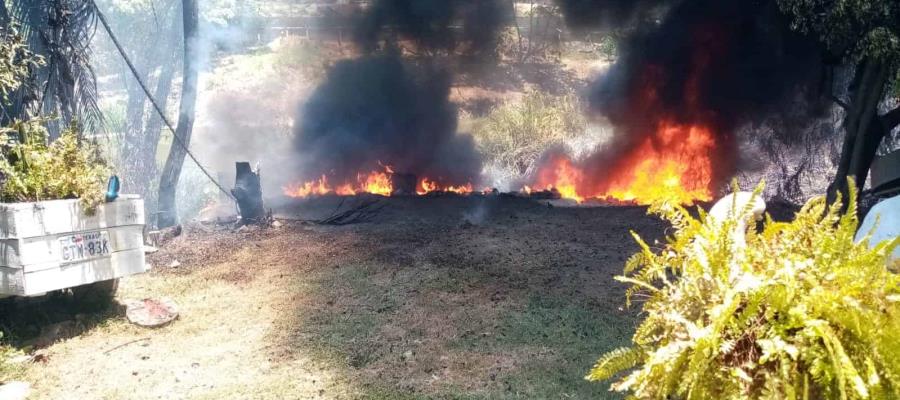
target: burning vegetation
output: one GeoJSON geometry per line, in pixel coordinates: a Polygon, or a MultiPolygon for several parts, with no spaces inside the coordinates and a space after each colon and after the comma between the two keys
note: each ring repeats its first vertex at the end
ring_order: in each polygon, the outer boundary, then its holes
{"type": "Polygon", "coordinates": [[[383,196],[390,196],[396,194],[410,194],[424,195],[439,193],[469,194],[473,192],[473,187],[471,183],[456,186],[452,185],[444,185],[439,182],[426,177],[416,181],[415,176],[408,174],[395,174],[391,166],[384,166],[382,171],[372,171],[366,174],[357,174],[355,181],[342,183],[335,186],[329,183],[328,177],[324,175],[315,180],[287,186],[283,188],[284,194],[291,197],[303,198],[315,195],[327,195],[352,196],[365,193],[383,196]],[[414,189],[410,190],[405,181],[413,177],[414,189]]]}
{"type": "MultiPolygon", "coordinates": [[[[547,190],[577,202],[600,201],[645,204],[666,200],[687,204],[711,200],[745,162],[738,150],[739,131],[748,124],[766,120],[782,121],[784,126],[815,117],[823,108],[811,96],[821,81],[820,45],[793,31],[775,3],[758,4],[752,1],[644,2],[611,1],[590,2],[558,1],[569,25],[577,29],[632,30],[619,45],[619,59],[589,87],[587,117],[612,126],[613,137],[585,155],[577,156],[553,146],[527,168],[522,181],[505,188],[528,193],[547,190]]],[[[282,189],[286,195],[296,197],[316,195],[471,193],[473,188],[497,184],[484,174],[485,164],[469,135],[457,133],[458,106],[448,99],[460,59],[488,61],[480,46],[490,46],[510,12],[498,2],[379,2],[364,10],[357,27],[357,45],[364,55],[336,63],[298,115],[294,141],[303,174],[282,189]]]]}

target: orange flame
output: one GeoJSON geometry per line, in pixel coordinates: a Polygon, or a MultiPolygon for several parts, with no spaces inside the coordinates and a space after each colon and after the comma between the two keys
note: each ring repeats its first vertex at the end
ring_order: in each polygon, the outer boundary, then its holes
{"type": "MultiPolygon", "coordinates": [[[[357,179],[361,186],[363,192],[385,196],[390,196],[393,191],[393,188],[390,177],[390,172],[374,172],[374,171],[366,175],[358,174],[357,179]]],[[[385,167],[387,171],[391,171],[389,167],[385,167]]]]}
{"type": "Polygon", "coordinates": [[[391,180],[391,176],[393,172],[390,166],[382,165],[385,171],[373,171],[367,174],[357,174],[357,182],[346,182],[334,188],[330,185],[326,176],[322,175],[319,179],[302,183],[288,185],[282,188],[284,194],[290,197],[308,197],[314,195],[324,195],[332,193],[343,196],[348,196],[355,195],[359,193],[368,193],[385,196],[390,196],[393,191],[393,186],[391,180]]]}
{"type": "Polygon", "coordinates": [[[439,183],[428,178],[424,178],[420,180],[416,190],[418,195],[426,195],[433,192],[450,192],[458,194],[469,194],[473,192],[473,186],[470,182],[465,185],[455,186],[450,185],[448,186],[441,186],[439,183]]]}
{"type": "Polygon", "coordinates": [[[692,204],[696,201],[707,201],[712,199],[712,163],[711,156],[715,149],[715,143],[712,133],[706,128],[699,126],[685,126],[663,122],[656,133],[656,146],[649,138],[634,150],[626,159],[626,163],[610,181],[607,196],[621,200],[632,200],[642,204],[668,200],[683,204],[692,204]]]}
{"type": "MultiPolygon", "coordinates": [[[[330,186],[327,176],[323,175],[317,180],[290,185],[283,187],[283,194],[292,197],[306,197],[317,195],[336,194],[342,196],[350,196],[362,193],[367,193],[385,196],[391,196],[394,190],[392,179],[394,172],[392,166],[379,163],[384,171],[373,171],[365,174],[361,173],[357,174],[356,182],[346,182],[335,187],[330,186]]],[[[433,192],[444,192],[460,194],[469,194],[474,191],[472,183],[457,186],[449,185],[442,185],[435,180],[424,178],[419,181],[416,190],[417,194],[424,195],[433,192]]]]}
{"type": "MultiPolygon", "coordinates": [[[[589,198],[614,199],[642,204],[648,204],[660,201],[672,201],[683,204],[692,204],[696,201],[709,201],[712,197],[712,155],[717,148],[712,132],[703,126],[678,124],[663,121],[656,131],[614,164],[605,181],[588,188],[586,176],[590,173],[575,165],[568,157],[559,157],[540,168],[535,186],[556,188],[562,197],[575,200],[580,203],[589,198]]],[[[523,189],[529,194],[532,189],[527,186],[523,189]]]]}
{"type": "Polygon", "coordinates": [[[283,188],[283,192],[288,196],[295,197],[306,197],[312,195],[322,195],[330,193],[331,190],[328,184],[326,176],[322,175],[318,180],[311,181],[300,184],[293,184],[283,188]]]}

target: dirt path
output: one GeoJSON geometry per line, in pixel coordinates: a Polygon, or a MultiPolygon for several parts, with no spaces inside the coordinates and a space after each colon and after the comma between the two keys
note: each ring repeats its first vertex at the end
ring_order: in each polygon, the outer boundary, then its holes
{"type": "MultiPolygon", "coordinates": [[[[208,398],[325,399],[378,398],[600,398],[608,396],[605,385],[586,383],[582,378],[598,354],[627,342],[633,328],[633,311],[623,310],[622,288],[611,280],[636,247],[627,232],[630,228],[652,238],[660,234],[662,225],[639,208],[556,209],[518,198],[391,199],[385,212],[373,223],[328,228],[291,221],[279,229],[245,232],[194,227],[152,256],[154,272],[123,280],[118,299],[166,296],[181,306],[181,318],[166,327],[149,331],[129,325],[117,312],[74,319],[91,321],[78,326],[69,337],[46,348],[47,362],[30,364],[24,375],[34,386],[36,398],[138,399],[208,398]],[[172,260],[179,260],[180,268],[166,268],[172,260]]],[[[282,207],[283,214],[310,217],[334,206],[327,199],[282,207]]]]}

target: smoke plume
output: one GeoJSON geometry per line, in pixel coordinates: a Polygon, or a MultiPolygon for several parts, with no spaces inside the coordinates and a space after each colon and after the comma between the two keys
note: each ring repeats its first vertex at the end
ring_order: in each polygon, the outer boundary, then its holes
{"type": "Polygon", "coordinates": [[[820,50],[814,41],[790,30],[787,18],[780,13],[774,1],[763,0],[627,1],[558,0],[570,24],[583,28],[589,25],[607,28],[615,21],[632,26],[617,26],[630,32],[619,47],[620,57],[608,72],[589,87],[590,110],[606,117],[618,129],[614,142],[583,162],[583,169],[591,172],[587,184],[602,193],[608,173],[614,173],[635,147],[649,140],[659,145],[658,132],[664,125],[700,126],[712,133],[715,143],[713,187],[732,176],[738,158],[735,133],[743,126],[764,121],[774,116],[805,119],[819,111],[812,97],[821,83],[820,50]],[[658,19],[640,20],[639,16],[654,8],[660,12],[658,19]]]}
{"type": "Polygon", "coordinates": [[[470,135],[456,135],[457,109],[448,99],[453,74],[429,55],[442,53],[441,63],[449,57],[482,55],[495,43],[498,29],[506,18],[506,2],[498,0],[382,0],[374,2],[357,20],[355,40],[363,55],[356,59],[339,62],[328,73],[325,80],[301,109],[294,134],[295,149],[300,153],[302,177],[308,180],[324,175],[332,182],[353,181],[358,174],[380,169],[382,164],[396,171],[430,178],[446,185],[475,183],[481,170],[481,162],[470,135]],[[415,63],[404,57],[404,51],[416,54],[415,63]]]}
{"type": "Polygon", "coordinates": [[[448,184],[465,183],[479,174],[481,164],[470,135],[456,135],[457,109],[449,101],[450,75],[435,71],[417,72],[406,66],[397,55],[372,55],[340,62],[330,71],[324,83],[316,89],[302,110],[303,116],[295,134],[295,144],[301,156],[305,178],[310,179],[324,173],[336,182],[354,181],[357,173],[382,169],[378,164],[388,165],[396,171],[443,179],[448,184]]]}

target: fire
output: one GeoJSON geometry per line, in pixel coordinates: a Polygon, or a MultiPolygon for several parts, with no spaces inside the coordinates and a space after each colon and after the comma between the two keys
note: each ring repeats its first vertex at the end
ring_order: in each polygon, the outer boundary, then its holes
{"type": "Polygon", "coordinates": [[[292,197],[306,197],[312,195],[323,195],[331,192],[326,176],[322,175],[318,180],[307,182],[301,184],[289,185],[288,187],[282,188],[285,194],[292,197]]]}
{"type": "Polygon", "coordinates": [[[455,186],[442,186],[438,183],[428,178],[423,178],[419,183],[415,192],[419,195],[425,195],[434,192],[449,192],[459,194],[469,194],[473,192],[473,186],[470,182],[465,185],[455,186]]]}
{"type": "MultiPolygon", "coordinates": [[[[703,126],[693,125],[684,125],[663,121],[658,124],[657,130],[611,166],[611,171],[604,171],[606,177],[603,182],[588,184],[589,172],[577,166],[567,157],[563,156],[555,158],[540,168],[535,186],[556,188],[562,197],[575,200],[580,203],[589,198],[614,199],[642,204],[648,204],[660,201],[672,201],[684,204],[692,204],[697,201],[709,201],[712,197],[712,155],[717,148],[712,132],[703,126]]],[[[527,192],[533,189],[526,187],[527,192]]]]}
{"type": "Polygon", "coordinates": [[[283,188],[283,193],[288,196],[293,197],[306,197],[314,195],[318,195],[335,194],[343,196],[355,195],[359,193],[367,193],[385,196],[390,196],[393,192],[393,187],[390,176],[394,173],[390,166],[382,166],[385,171],[373,171],[366,174],[357,174],[357,181],[344,183],[333,188],[329,183],[327,178],[324,174],[317,180],[296,184],[289,185],[283,188]]]}
{"type": "MultiPolygon", "coordinates": [[[[539,172],[537,187],[545,187],[549,190],[554,188],[559,192],[561,197],[575,200],[580,203],[584,201],[584,196],[579,195],[578,188],[579,184],[583,181],[583,172],[573,164],[569,158],[565,157],[559,157],[550,164],[550,168],[545,168],[539,172]]],[[[527,192],[529,193],[533,188],[528,188],[527,192]]]]}
{"type": "Polygon", "coordinates": [[[385,196],[390,196],[393,191],[391,180],[389,174],[393,173],[389,167],[385,167],[386,172],[372,172],[367,175],[358,174],[357,179],[363,189],[360,191],[385,196]]]}
{"type": "MultiPolygon", "coordinates": [[[[327,176],[323,175],[318,179],[312,181],[289,185],[283,188],[284,194],[291,197],[307,197],[317,195],[335,194],[342,196],[350,196],[362,193],[367,193],[390,197],[394,192],[392,177],[394,173],[392,166],[379,163],[384,170],[357,174],[356,182],[346,182],[335,187],[330,184],[327,176]]],[[[454,193],[464,195],[470,194],[474,191],[472,183],[468,183],[464,185],[442,185],[438,181],[427,178],[419,179],[415,192],[420,195],[436,192],[454,193]]]]}
{"type": "Polygon", "coordinates": [[[656,133],[656,145],[649,138],[638,146],[625,160],[625,164],[611,180],[607,196],[621,200],[632,200],[642,204],[668,200],[684,204],[691,204],[696,201],[708,201],[712,199],[712,162],[711,157],[716,148],[712,133],[706,128],[699,126],[685,126],[663,122],[656,133]]]}

